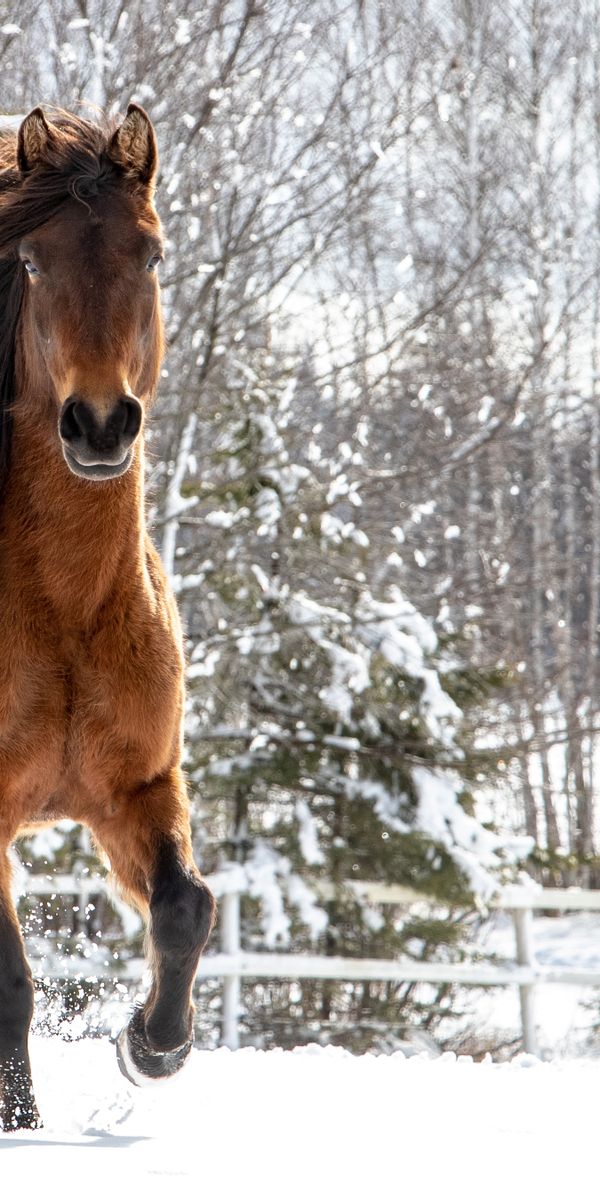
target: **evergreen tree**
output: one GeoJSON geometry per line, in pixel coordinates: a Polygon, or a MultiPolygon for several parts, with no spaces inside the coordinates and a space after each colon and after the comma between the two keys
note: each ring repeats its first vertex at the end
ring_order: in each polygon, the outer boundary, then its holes
{"type": "MultiPolygon", "coordinates": [[[[401,593],[397,527],[390,529],[385,570],[360,523],[359,451],[342,442],[328,457],[320,453],[317,433],[301,447],[302,464],[294,461],[296,397],[291,365],[261,351],[237,367],[222,405],[223,425],[216,453],[222,483],[205,488],[199,475],[185,486],[186,504],[195,492],[194,520],[211,531],[212,551],[202,545],[203,562],[196,565],[197,523],[178,585],[183,603],[202,566],[210,617],[188,606],[191,631],[189,749],[191,778],[198,791],[205,867],[214,870],[235,864],[242,889],[245,947],[318,947],[322,953],[364,957],[463,953],[460,915],[473,908],[473,896],[488,897],[523,846],[482,827],[473,814],[471,783],[483,763],[465,739],[458,701],[481,688],[485,681],[440,644],[432,626],[401,593]],[[439,913],[425,918],[370,908],[347,885],[352,879],[396,882],[439,900],[439,913]]],[[[315,982],[246,989],[251,1036],[261,1036],[261,1002],[269,990],[269,1037],[293,1041],[299,1037],[298,1017],[290,1017],[290,986],[306,1037],[356,1029],[355,1044],[370,1044],[387,1022],[402,1029],[397,987],[387,984],[355,985],[315,982]]],[[[427,1022],[444,1007],[427,1006],[427,1022]]]]}

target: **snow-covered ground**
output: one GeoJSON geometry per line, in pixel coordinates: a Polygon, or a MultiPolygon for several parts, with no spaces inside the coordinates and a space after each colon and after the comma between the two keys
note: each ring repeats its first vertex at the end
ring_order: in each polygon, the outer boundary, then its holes
{"type": "MultiPolygon", "coordinates": [[[[600,1191],[600,1167],[597,1145],[597,1098],[600,1087],[600,1060],[576,1056],[599,1053],[588,1037],[600,1011],[600,993],[573,987],[547,986],[537,990],[536,1010],[544,1062],[522,1055],[503,1065],[447,1054],[352,1055],[340,1049],[309,1047],[292,1051],[195,1051],[186,1070],[171,1082],[134,1090],[120,1075],[109,1039],[85,1038],[75,1043],[38,1035],[31,1040],[37,1099],[46,1125],[42,1131],[0,1134],[0,1195],[43,1195],[45,1200],[64,1200],[66,1184],[74,1194],[107,1200],[140,1191],[145,1200],[213,1197],[224,1200],[381,1200],[385,1197],[462,1200],[530,1200],[534,1196],[560,1200],[578,1189],[587,1196],[600,1191]]],[[[576,915],[535,919],[535,946],[540,963],[596,967],[600,966],[600,915],[576,915]]],[[[518,990],[511,988],[464,990],[471,1013],[465,1023],[489,1044],[518,1032],[518,990]]],[[[510,919],[499,913],[485,925],[480,948],[501,958],[513,958],[513,931],[510,919]]]]}
{"type": "Polygon", "coordinates": [[[2,1194],[64,1199],[66,1194],[94,1198],[142,1195],[144,1200],[210,1197],[220,1200],[359,1200],[397,1197],[504,1200],[542,1195],[548,1200],[574,1194],[595,1195],[598,1188],[597,1098],[600,1081],[600,1065],[585,1060],[544,1063],[523,1056],[504,1066],[445,1056],[353,1056],[340,1049],[307,1048],[295,1051],[196,1051],[180,1078],[137,1092],[118,1075],[112,1045],[102,1040],[65,1043],[56,1038],[33,1039],[33,1058],[39,1104],[46,1122],[43,1131],[0,1134],[2,1194]]]}

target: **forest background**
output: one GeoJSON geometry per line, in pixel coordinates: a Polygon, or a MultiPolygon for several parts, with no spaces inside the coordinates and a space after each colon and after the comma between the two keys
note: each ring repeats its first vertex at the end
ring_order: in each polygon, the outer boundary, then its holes
{"type": "MultiPolygon", "coordinates": [[[[244,943],[365,956],[465,957],[479,898],[515,864],[544,884],[598,886],[600,545],[600,0],[405,0],[224,0],[205,4],[102,0],[24,1],[0,8],[2,107],[12,121],[38,103],[113,114],[135,99],[152,115],[162,156],[157,202],[167,236],[162,281],[169,347],[149,435],[149,518],[184,617],[188,663],[187,758],[198,860],[223,881],[234,866],[243,889],[244,943]],[[408,913],[361,904],[343,886],[351,877],[401,882],[438,899],[438,908],[408,913]],[[318,880],[334,882],[333,899],[319,900],[318,880]]],[[[433,1030],[454,1004],[454,992],[392,985],[277,982],[244,988],[245,1036],[255,1044],[321,1039],[388,1048],[417,1023],[433,1030]]],[[[32,937],[60,928],[62,954],[109,927],[116,914],[101,901],[79,922],[58,907],[27,908],[32,937]]],[[[37,871],[93,861],[84,832],[66,826],[22,844],[22,859],[37,871]]],[[[204,984],[203,1035],[218,1036],[218,995],[204,984]]],[[[135,952],[137,931],[113,933],[121,955],[135,952]]]]}

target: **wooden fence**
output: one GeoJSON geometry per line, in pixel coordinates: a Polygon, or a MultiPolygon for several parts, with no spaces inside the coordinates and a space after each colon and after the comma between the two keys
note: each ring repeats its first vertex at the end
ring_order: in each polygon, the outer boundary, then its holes
{"type": "MultiPolygon", "coordinates": [[[[535,1016],[535,989],[541,985],[564,984],[600,987],[600,971],[540,966],[535,959],[533,912],[538,911],[600,911],[600,892],[577,889],[535,889],[515,886],[503,889],[488,907],[511,913],[515,931],[515,961],[500,963],[484,962],[453,964],[417,961],[346,958],[276,952],[248,953],[241,946],[240,892],[233,887],[220,895],[219,951],[203,956],[197,977],[223,979],[222,1043],[235,1050],[239,1045],[239,1015],[242,978],[306,978],[441,983],[481,986],[513,986],[519,988],[523,1048],[532,1054],[538,1053],[535,1016]]],[[[29,876],[26,891],[48,897],[72,896],[81,909],[92,896],[107,892],[106,880],[97,876],[29,876]]],[[[435,902],[406,888],[378,883],[351,881],[346,886],[353,894],[371,903],[407,907],[435,902]]],[[[70,956],[60,961],[60,966],[49,970],[32,957],[33,973],[62,977],[90,973],[90,962],[70,956]]],[[[140,979],[145,965],[140,959],[123,961],[117,970],[120,980],[140,979]]],[[[332,886],[322,883],[317,891],[324,900],[333,894],[332,886]]],[[[93,962],[94,975],[103,974],[93,962]]]]}

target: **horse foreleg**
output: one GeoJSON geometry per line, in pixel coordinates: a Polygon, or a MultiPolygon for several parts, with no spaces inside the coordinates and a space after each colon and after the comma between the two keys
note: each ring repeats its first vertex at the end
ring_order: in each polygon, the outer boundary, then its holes
{"type": "Polygon", "coordinates": [[[171,1075],[183,1066],[193,1043],[193,1014],[192,991],[199,959],[212,927],[215,911],[214,898],[195,865],[192,855],[187,798],[181,772],[175,771],[128,798],[115,817],[115,831],[106,823],[96,832],[109,855],[114,873],[126,893],[146,909],[148,917],[148,950],[152,973],[152,985],[145,1003],[137,1008],[117,1044],[119,1063],[124,1073],[136,1084],[171,1075]]]}
{"type": "Polygon", "coordinates": [[[6,1130],[40,1128],[41,1124],[33,1093],[28,1048],[28,1033],[33,1013],[34,989],[15,910],[11,895],[9,863],[5,852],[0,852],[0,1127],[6,1130]]]}

